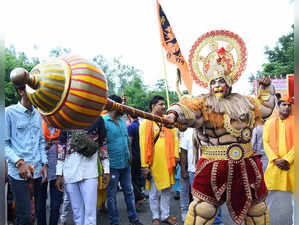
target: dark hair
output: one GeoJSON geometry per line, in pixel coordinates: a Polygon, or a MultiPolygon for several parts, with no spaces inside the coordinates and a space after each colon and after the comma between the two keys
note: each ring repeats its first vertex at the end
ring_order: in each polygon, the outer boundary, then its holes
{"type": "Polygon", "coordinates": [[[24,86],[15,86],[17,85],[14,86],[17,93],[19,97],[21,97],[18,91],[19,90],[25,91],[26,88],[24,84],[24,86]]]}
{"type": "Polygon", "coordinates": [[[108,98],[118,103],[122,103],[122,98],[120,96],[114,95],[110,95],[108,98]]]}
{"type": "Polygon", "coordinates": [[[157,102],[161,100],[166,101],[163,99],[165,98],[159,95],[155,95],[157,96],[153,96],[149,103],[149,108],[152,112],[152,105],[159,103],[157,102]]]}
{"type": "MultiPolygon", "coordinates": [[[[282,102],[286,102],[287,101],[281,100],[280,99],[277,103],[277,104],[279,107],[282,102]]],[[[289,102],[287,102],[287,103],[288,103],[289,102]]]]}
{"type": "Polygon", "coordinates": [[[137,119],[139,117],[135,114],[136,115],[130,114],[128,115],[134,119],[137,119]]]}
{"type": "Polygon", "coordinates": [[[275,93],[276,98],[279,100],[281,98],[281,94],[279,93],[275,93]]]}

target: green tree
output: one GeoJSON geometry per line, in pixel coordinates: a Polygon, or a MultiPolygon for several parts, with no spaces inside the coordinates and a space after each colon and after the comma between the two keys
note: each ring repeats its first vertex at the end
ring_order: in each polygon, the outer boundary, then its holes
{"type": "Polygon", "coordinates": [[[124,88],[124,92],[127,98],[127,105],[144,111],[148,111],[148,90],[147,92],[148,87],[144,85],[144,83],[141,77],[140,76],[135,74],[131,83],[125,87],[124,88]]]}
{"type": "Polygon", "coordinates": [[[124,94],[125,88],[126,86],[131,85],[134,81],[134,77],[136,77],[140,75],[141,73],[141,71],[137,69],[133,66],[121,63],[120,58],[114,58],[113,62],[115,67],[115,71],[117,75],[116,75],[118,79],[117,92],[120,95],[124,94]]]}
{"type": "Polygon", "coordinates": [[[10,46],[10,47],[5,49],[5,73],[4,82],[5,88],[4,86],[5,98],[5,106],[8,106],[12,104],[16,104],[18,101],[18,95],[15,89],[13,84],[10,80],[10,73],[14,68],[18,67],[22,67],[26,69],[27,71],[31,71],[31,70],[35,65],[39,63],[39,60],[36,58],[29,59],[24,52],[16,53],[14,46],[10,46]]]}
{"type": "Polygon", "coordinates": [[[288,74],[294,74],[294,25],[292,25],[292,31],[286,35],[281,36],[278,40],[278,42],[275,47],[271,50],[267,45],[265,48],[265,56],[266,54],[269,62],[262,65],[263,69],[261,72],[262,77],[263,76],[267,76],[272,78],[279,77],[284,77],[288,74]]]}
{"type": "Polygon", "coordinates": [[[107,81],[108,89],[108,95],[115,94],[122,96],[120,95],[126,94],[125,91],[126,87],[134,84],[134,79],[142,74],[142,72],[131,65],[121,63],[121,58],[113,58],[111,62],[103,56],[99,55],[95,57],[93,59],[94,63],[95,62],[99,65],[105,75],[107,81]]]}
{"type": "Polygon", "coordinates": [[[93,60],[96,64],[98,64],[105,76],[107,82],[108,90],[108,96],[116,93],[115,90],[116,83],[115,82],[115,76],[113,68],[113,65],[110,63],[108,61],[105,57],[101,55],[98,55],[94,57],[93,60]]]}

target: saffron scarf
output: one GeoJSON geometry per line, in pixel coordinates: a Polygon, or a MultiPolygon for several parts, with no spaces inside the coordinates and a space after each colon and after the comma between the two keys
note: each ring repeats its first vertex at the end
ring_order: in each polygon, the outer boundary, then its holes
{"type": "MultiPolygon", "coordinates": [[[[269,126],[269,144],[273,152],[278,156],[279,150],[279,115],[277,114],[276,116],[271,122],[269,126]]],[[[293,115],[289,115],[286,119],[285,130],[286,145],[286,149],[287,153],[291,150],[294,145],[293,138],[293,131],[294,119],[293,115]]]]}
{"type": "Polygon", "coordinates": [[[46,140],[58,139],[58,138],[60,134],[60,130],[56,128],[55,129],[55,133],[52,135],[50,135],[50,132],[48,126],[44,120],[42,120],[42,125],[44,136],[46,140]]]}
{"type": "MultiPolygon", "coordinates": [[[[168,170],[169,174],[173,174],[173,169],[176,165],[174,153],[174,149],[175,145],[174,140],[174,135],[172,130],[164,127],[162,126],[161,130],[165,135],[164,139],[165,145],[165,149],[167,165],[168,170]]],[[[153,127],[154,127],[153,121],[147,120],[146,119],[145,134],[145,163],[149,165],[153,164],[152,163],[155,145],[154,144],[154,131],[153,127]]]]}

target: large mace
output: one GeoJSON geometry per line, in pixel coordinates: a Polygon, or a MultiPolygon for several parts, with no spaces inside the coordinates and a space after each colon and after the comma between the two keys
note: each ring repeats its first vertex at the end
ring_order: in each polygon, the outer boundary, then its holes
{"type": "MultiPolygon", "coordinates": [[[[44,119],[50,126],[61,129],[80,129],[88,127],[94,122],[104,109],[111,110],[115,109],[121,112],[126,113],[165,124],[169,123],[167,119],[124,105],[120,104],[108,98],[107,97],[107,83],[104,75],[99,66],[80,57],[72,56],[66,56],[47,63],[42,63],[35,66],[29,73],[22,68],[17,68],[13,70],[10,76],[11,81],[17,86],[26,85],[26,89],[28,97],[32,104],[37,108],[44,119]]],[[[176,125],[179,129],[183,129],[182,125],[177,123],[176,125]]]]}

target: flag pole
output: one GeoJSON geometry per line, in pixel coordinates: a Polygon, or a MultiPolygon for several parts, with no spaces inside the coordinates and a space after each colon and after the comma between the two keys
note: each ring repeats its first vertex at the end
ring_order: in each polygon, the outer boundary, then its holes
{"type": "Polygon", "coordinates": [[[180,100],[182,96],[182,91],[181,93],[179,85],[180,83],[180,75],[179,68],[177,68],[177,72],[176,85],[176,90],[179,100],[180,100]]]}
{"type": "Polygon", "coordinates": [[[168,84],[167,80],[166,65],[164,53],[162,45],[161,47],[161,51],[163,63],[164,77],[165,89],[166,93],[167,103],[168,109],[170,104],[169,101],[169,97],[168,84]]]}

